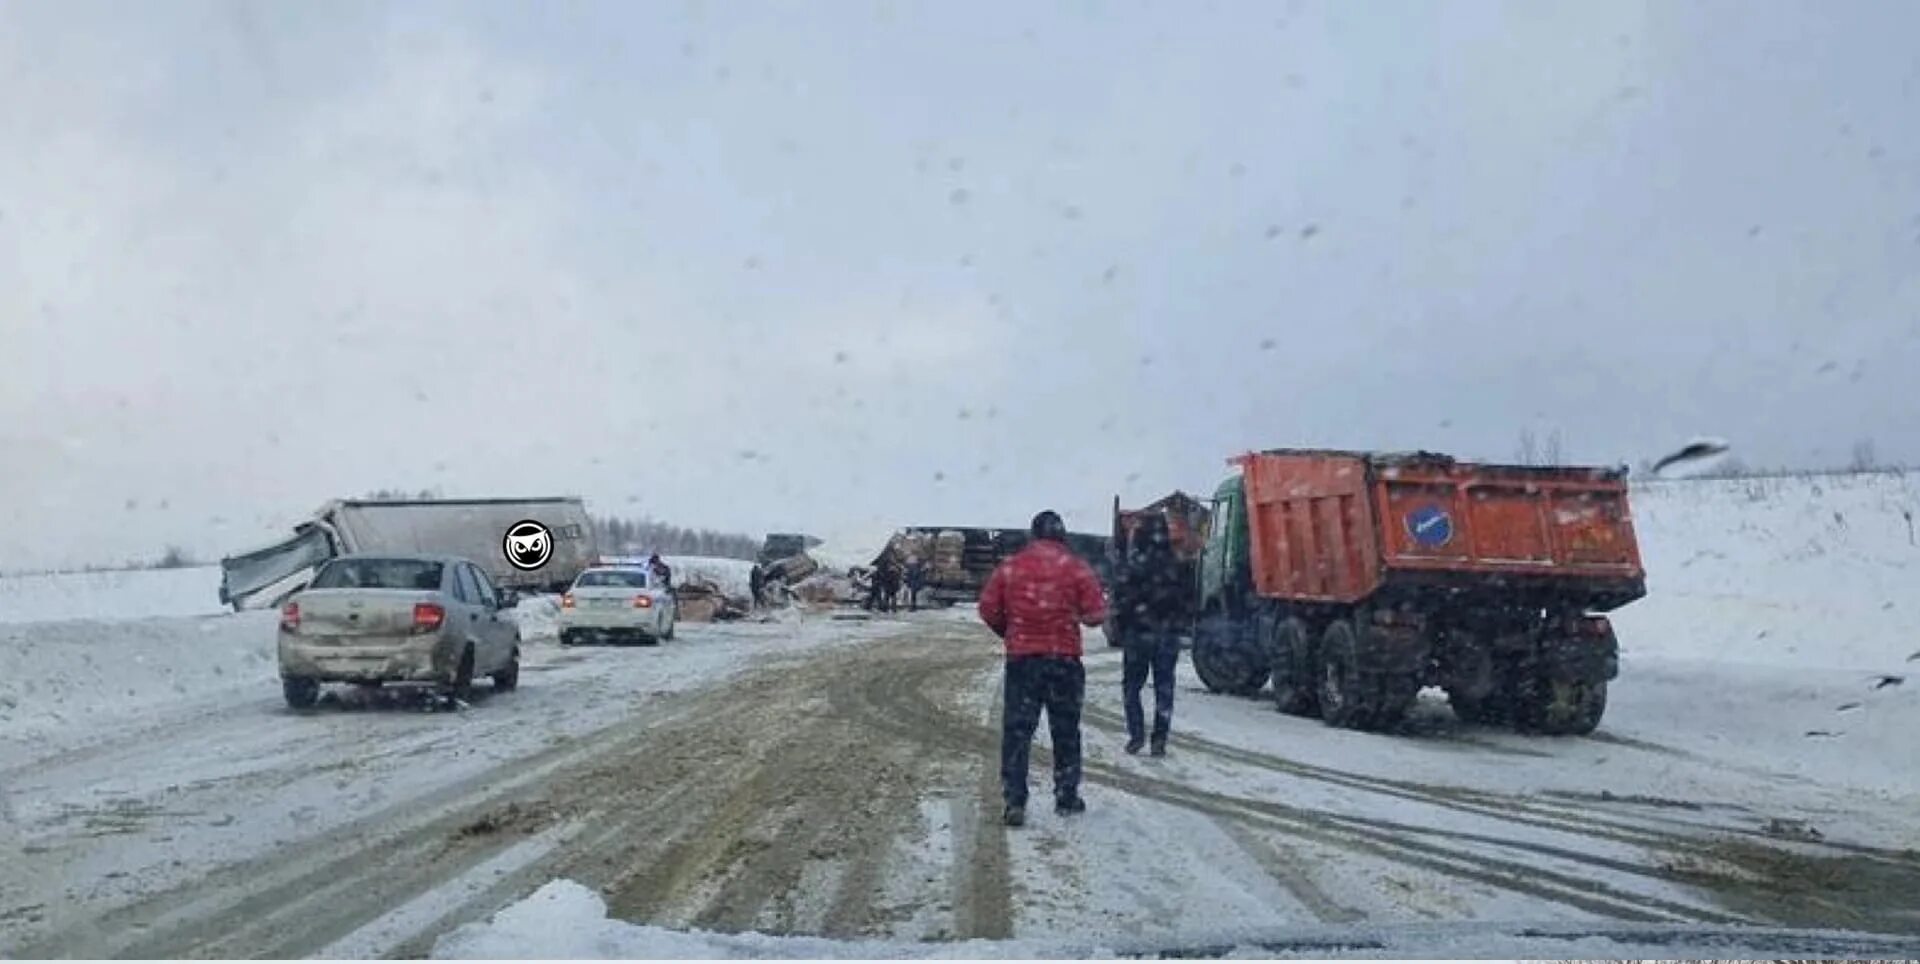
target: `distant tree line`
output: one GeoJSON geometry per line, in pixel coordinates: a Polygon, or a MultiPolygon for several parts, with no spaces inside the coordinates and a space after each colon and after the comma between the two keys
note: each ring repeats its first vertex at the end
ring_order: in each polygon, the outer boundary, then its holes
{"type": "Polygon", "coordinates": [[[612,554],[636,554],[646,552],[658,552],[664,555],[686,555],[753,560],[760,547],[760,540],[745,534],[686,528],[645,518],[590,517],[597,541],[603,551],[612,554]]]}
{"type": "MultiPolygon", "coordinates": [[[[603,552],[610,554],[634,554],[646,552],[658,552],[664,555],[688,555],[753,560],[760,549],[761,541],[751,535],[704,529],[686,528],[646,518],[597,517],[589,515],[597,543],[603,552]]],[[[370,491],[363,498],[371,500],[396,501],[421,501],[445,498],[438,488],[411,491],[395,488],[383,488],[370,491]]]]}
{"type": "Polygon", "coordinates": [[[383,488],[372,490],[361,497],[366,500],[389,501],[426,501],[439,499],[444,497],[438,488],[422,489],[416,492],[398,489],[383,488]]]}

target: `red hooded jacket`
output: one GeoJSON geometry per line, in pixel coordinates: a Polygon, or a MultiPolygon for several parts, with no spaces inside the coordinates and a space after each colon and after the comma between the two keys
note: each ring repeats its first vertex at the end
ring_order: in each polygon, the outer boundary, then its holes
{"type": "Polygon", "coordinates": [[[1007,658],[1038,656],[1080,658],[1083,652],[1079,626],[1098,626],[1106,619],[1105,602],[1100,582],[1091,567],[1062,544],[1049,540],[1037,540],[996,567],[983,589],[977,606],[981,619],[1005,640],[1007,658]]]}

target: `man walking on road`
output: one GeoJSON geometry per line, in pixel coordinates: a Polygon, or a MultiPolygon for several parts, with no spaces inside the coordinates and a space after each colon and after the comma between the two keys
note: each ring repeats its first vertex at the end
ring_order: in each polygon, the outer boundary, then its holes
{"type": "Polygon", "coordinates": [[[1048,510],[1032,519],[1030,544],[996,568],[982,590],[978,607],[980,617],[1005,643],[1006,655],[1003,699],[1001,763],[1005,825],[1016,827],[1025,824],[1030,746],[1043,708],[1048,718],[1052,747],[1056,811],[1065,816],[1086,810],[1079,792],[1081,773],[1080,719],[1085,685],[1080,626],[1098,627],[1106,617],[1102,588],[1092,568],[1068,549],[1066,528],[1059,514],[1048,510]]]}
{"type": "Polygon", "coordinates": [[[1128,734],[1127,753],[1136,754],[1148,743],[1141,697],[1142,688],[1151,673],[1155,705],[1151,733],[1151,755],[1164,756],[1170,729],[1181,631],[1190,623],[1192,590],[1181,563],[1173,551],[1166,518],[1156,515],[1144,516],[1114,589],[1114,609],[1129,630],[1123,641],[1123,700],[1128,734]]]}

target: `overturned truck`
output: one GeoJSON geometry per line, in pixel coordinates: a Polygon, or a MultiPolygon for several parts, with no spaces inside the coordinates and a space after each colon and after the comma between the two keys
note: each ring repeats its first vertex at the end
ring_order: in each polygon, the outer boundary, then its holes
{"type": "Polygon", "coordinates": [[[1432,453],[1396,455],[1337,451],[1275,450],[1234,458],[1241,471],[1218,487],[1212,527],[1201,555],[1193,664],[1204,684],[1218,692],[1253,696],[1270,680],[1272,697],[1283,713],[1318,716],[1332,726],[1377,730],[1397,725],[1424,685],[1442,686],[1459,718],[1550,734],[1591,733],[1605,712],[1608,681],[1617,675],[1617,642],[1606,613],[1645,595],[1645,578],[1630,516],[1624,470],[1475,464],[1432,453]]]}
{"type": "Polygon", "coordinates": [[[531,591],[562,591],[597,558],[592,528],[581,499],[567,497],[417,500],[336,500],[326,503],[309,519],[296,525],[293,536],[222,560],[221,602],[237,611],[256,601],[271,605],[304,586],[314,567],[335,556],[353,553],[426,553],[462,556],[481,566],[498,586],[531,591]],[[520,570],[507,560],[503,546],[507,529],[524,520],[538,521],[552,536],[548,562],[534,570],[520,570]]]}
{"type": "MultiPolygon", "coordinates": [[[[872,564],[877,567],[889,553],[899,560],[920,559],[926,566],[926,581],[923,599],[937,606],[974,601],[997,565],[1026,546],[1031,537],[1026,529],[966,527],[906,527],[897,531],[872,564]]],[[[1092,566],[1104,581],[1110,575],[1109,538],[1085,533],[1069,533],[1067,543],[1071,550],[1092,566]]]]}

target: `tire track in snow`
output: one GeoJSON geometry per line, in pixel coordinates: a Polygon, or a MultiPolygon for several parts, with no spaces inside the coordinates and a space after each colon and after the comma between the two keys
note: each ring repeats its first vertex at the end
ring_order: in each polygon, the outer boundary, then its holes
{"type": "MultiPolygon", "coordinates": [[[[1544,797],[1513,795],[1366,775],[1298,761],[1182,733],[1179,745],[1211,756],[1289,776],[1439,807],[1467,814],[1630,845],[1682,853],[1703,853],[1715,847],[1715,841],[1697,835],[1703,831],[1772,841],[1763,830],[1712,825],[1648,814],[1637,823],[1596,814],[1592,808],[1560,803],[1544,797]],[[1676,826],[1693,833],[1679,833],[1656,829],[1654,822],[1676,826]]],[[[1894,851],[1837,841],[1819,841],[1818,848],[1897,863],[1910,863],[1906,856],[1894,851]]],[[[1124,734],[1124,718],[1106,709],[1090,708],[1082,715],[1109,733],[1124,734]]],[[[1567,856],[1563,853],[1546,853],[1550,856],[1567,856]]]]}
{"type": "MultiPolygon", "coordinates": [[[[1243,821],[1397,863],[1564,905],[1606,917],[1643,921],[1682,920],[1740,924],[1746,919],[1696,905],[1639,894],[1580,875],[1408,837],[1406,825],[1378,825],[1363,819],[1206,791],[1143,776],[1090,760],[1083,766],[1088,779],[1143,797],[1193,810],[1221,819],[1243,821]]],[[[959,753],[997,754],[998,733],[990,728],[953,717],[939,718],[921,694],[936,677],[946,677],[946,689],[961,685],[991,662],[974,655],[923,661],[917,668],[921,675],[918,685],[872,694],[869,721],[876,728],[908,740],[935,735],[935,743],[959,753]]],[[[1588,856],[1574,850],[1552,855],[1582,861],[1588,856]]],[[[1050,759],[1044,747],[1034,747],[1036,763],[1050,759]]],[[[1655,869],[1629,865],[1659,877],[1655,869]]]]}

